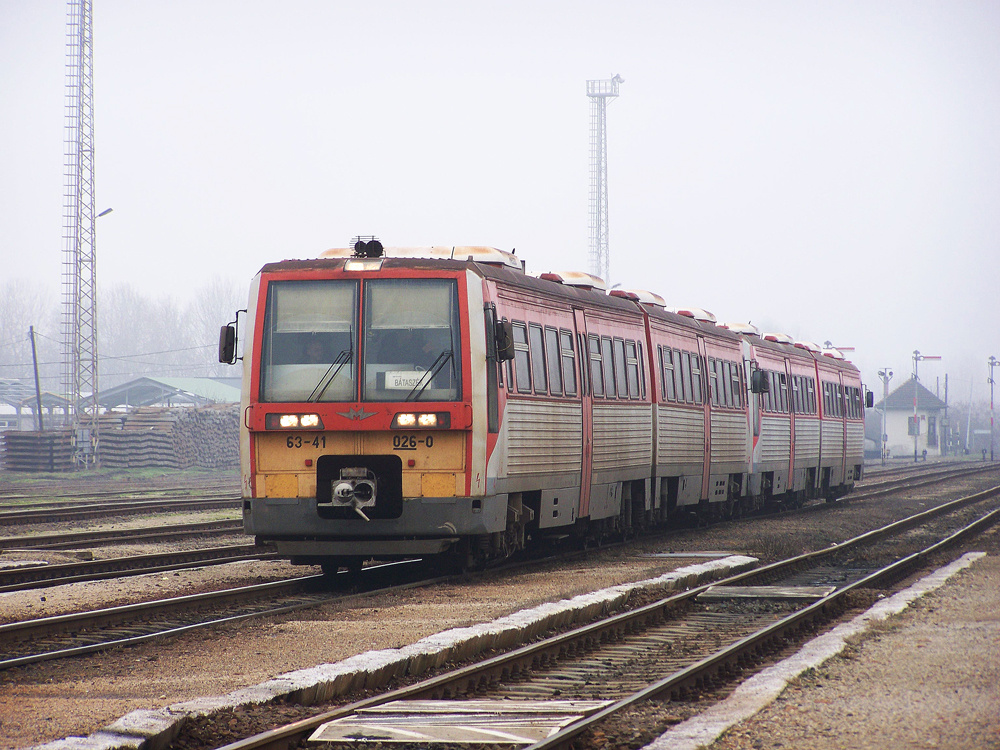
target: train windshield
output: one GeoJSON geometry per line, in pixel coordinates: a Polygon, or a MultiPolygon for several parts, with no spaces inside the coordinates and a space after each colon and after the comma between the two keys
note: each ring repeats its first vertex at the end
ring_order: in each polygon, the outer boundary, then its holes
{"type": "Polygon", "coordinates": [[[265,402],[290,402],[353,401],[355,397],[355,333],[357,329],[358,281],[278,281],[270,283],[265,314],[261,364],[261,400],[265,402]]]}
{"type": "Polygon", "coordinates": [[[380,279],[365,281],[362,398],[369,401],[455,401],[461,397],[460,334],[457,283],[453,280],[429,279],[380,279]]]}
{"type": "Polygon", "coordinates": [[[453,280],[427,279],[382,279],[365,281],[363,291],[356,280],[276,281],[269,283],[262,343],[260,400],[264,402],[321,402],[378,401],[452,401],[460,399],[460,334],[457,283],[453,280]],[[364,295],[364,322],[359,330],[359,296],[364,295]],[[362,373],[359,397],[358,372],[362,373]],[[357,356],[360,341],[362,357],[357,356]]]}

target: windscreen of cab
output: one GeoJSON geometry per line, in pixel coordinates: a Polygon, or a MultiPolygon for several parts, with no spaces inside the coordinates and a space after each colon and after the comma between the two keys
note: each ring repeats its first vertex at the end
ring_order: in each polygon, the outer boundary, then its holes
{"type": "Polygon", "coordinates": [[[366,279],[362,285],[356,280],[276,281],[269,283],[264,319],[261,366],[260,399],[264,402],[430,401],[452,401],[460,399],[460,349],[457,285],[454,280],[428,279],[366,279]],[[363,327],[358,336],[359,300],[363,295],[364,305],[363,327]]]}

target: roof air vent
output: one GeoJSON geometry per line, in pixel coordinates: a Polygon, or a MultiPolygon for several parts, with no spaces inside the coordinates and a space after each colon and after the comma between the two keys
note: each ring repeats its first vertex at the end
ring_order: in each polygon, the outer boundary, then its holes
{"type": "Polygon", "coordinates": [[[749,323],[729,323],[722,326],[738,334],[760,337],[761,335],[759,328],[749,323]]]}
{"type": "Polygon", "coordinates": [[[606,284],[603,279],[585,272],[573,271],[565,272],[551,272],[541,274],[540,278],[546,280],[570,286],[585,288],[596,289],[602,292],[606,290],[606,284]]]}
{"type": "Polygon", "coordinates": [[[716,323],[717,319],[715,315],[703,309],[694,307],[687,307],[683,308],[666,308],[670,311],[682,316],[705,322],[716,323]]]}
{"type": "Polygon", "coordinates": [[[793,345],[794,341],[792,337],[783,333],[767,333],[763,335],[764,340],[784,344],[793,345]]]}

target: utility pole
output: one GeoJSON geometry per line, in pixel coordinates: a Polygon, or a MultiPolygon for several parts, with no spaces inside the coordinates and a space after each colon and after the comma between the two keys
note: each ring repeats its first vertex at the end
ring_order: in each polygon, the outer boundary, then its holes
{"type": "Polygon", "coordinates": [[[885,368],[877,373],[883,383],[883,391],[884,395],[883,400],[881,427],[881,461],[882,467],[886,465],[887,434],[886,428],[888,388],[889,382],[893,376],[893,372],[889,368],[885,368]]]}
{"type": "Polygon", "coordinates": [[[914,350],[913,355],[913,377],[914,385],[913,408],[913,421],[912,428],[914,439],[914,462],[918,462],[918,449],[919,421],[917,412],[919,383],[918,378],[918,362],[925,360],[941,360],[942,356],[930,355],[922,355],[918,350],[914,350]]]}
{"type": "Polygon", "coordinates": [[[608,101],[619,96],[619,85],[625,81],[619,75],[615,75],[611,80],[587,80],[587,94],[591,101],[591,126],[590,141],[591,151],[590,166],[591,182],[590,205],[590,260],[591,272],[603,279],[610,287],[610,263],[609,254],[607,172],[607,117],[606,113],[608,101]]]}
{"type": "Polygon", "coordinates": [[[29,335],[31,343],[35,387],[38,430],[40,432],[44,432],[41,394],[37,359],[35,335],[33,326],[29,326],[29,335]]]}
{"type": "MultiPolygon", "coordinates": [[[[990,386],[990,461],[994,462],[994,383],[993,370],[1000,362],[996,357],[991,355],[988,361],[989,371],[990,372],[988,381],[990,386]]],[[[971,400],[970,402],[970,410],[971,408],[971,400]]]]}

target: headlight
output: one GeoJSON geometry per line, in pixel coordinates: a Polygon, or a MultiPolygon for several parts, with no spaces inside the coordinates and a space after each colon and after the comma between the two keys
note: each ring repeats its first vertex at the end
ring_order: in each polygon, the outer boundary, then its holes
{"type": "Polygon", "coordinates": [[[438,413],[398,413],[394,416],[391,427],[394,429],[446,429],[450,427],[450,413],[446,412],[440,412],[438,413]]]}
{"type": "Polygon", "coordinates": [[[284,429],[289,430],[293,429],[320,430],[324,429],[322,421],[318,414],[272,414],[265,415],[265,429],[284,429]]]}

